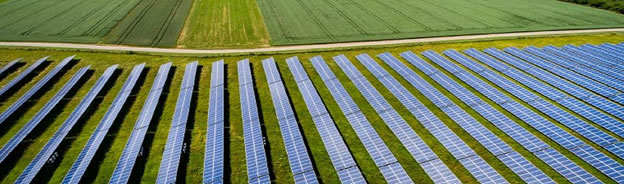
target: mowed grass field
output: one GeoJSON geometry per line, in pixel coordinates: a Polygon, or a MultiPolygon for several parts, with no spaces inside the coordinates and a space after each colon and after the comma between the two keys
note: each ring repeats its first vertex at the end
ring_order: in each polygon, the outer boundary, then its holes
{"type": "Polygon", "coordinates": [[[191,48],[246,48],[265,47],[269,46],[269,35],[266,28],[258,7],[256,0],[194,0],[193,6],[190,13],[185,27],[178,42],[178,47],[191,48]]]}
{"type": "MultiPolygon", "coordinates": [[[[63,178],[117,94],[134,65],[146,62],[148,70],[143,75],[108,135],[86,174],[84,183],[107,183],[124,147],[155,77],[159,65],[172,60],[175,67],[165,88],[145,142],[144,156],[140,157],[130,183],[155,183],[160,162],[174,111],[185,64],[199,59],[201,67],[197,75],[198,84],[193,98],[187,134],[190,149],[183,158],[182,172],[184,177],[177,181],[189,183],[198,183],[202,181],[203,162],[210,79],[210,63],[222,59],[226,62],[227,102],[226,145],[229,151],[225,163],[227,183],[245,183],[247,178],[236,66],[237,61],[248,58],[251,62],[261,117],[268,147],[269,166],[273,181],[277,183],[292,183],[292,178],[275,113],[260,60],[270,57],[275,58],[307,143],[319,178],[324,183],[335,183],[339,181],[294,80],[285,62],[287,57],[298,56],[324,102],[361,170],[369,183],[384,183],[383,177],[312,66],[308,59],[318,55],[323,56],[330,67],[413,180],[419,183],[431,183],[424,172],[338,66],[330,57],[344,53],[365,76],[384,96],[399,113],[464,183],[476,183],[475,179],[451,155],[380,83],[354,56],[361,53],[367,53],[371,56],[388,51],[395,55],[408,50],[418,53],[429,49],[440,51],[452,48],[461,50],[473,47],[480,49],[491,47],[503,48],[510,46],[522,47],[530,45],[542,46],[551,44],[555,45],[614,42],[624,42],[624,34],[606,34],[565,36],[451,43],[429,43],[410,46],[379,48],[353,49],[340,51],[270,54],[257,53],[237,56],[202,57],[137,55],[85,52],[8,49],[0,49],[0,66],[20,56],[29,63],[6,76],[0,78],[0,86],[4,85],[36,59],[45,56],[51,56],[51,62],[32,79],[11,94],[1,99],[0,111],[4,110],[47,73],[62,58],[76,54],[78,60],[40,94],[26,104],[13,121],[1,125],[0,145],[4,145],[61,87],[81,67],[91,65],[92,71],[88,78],[77,87],[35,130],[0,169],[1,183],[12,183],[59,127],[106,68],[114,64],[120,64],[120,68],[85,115],[74,128],[59,150],[57,162],[48,166],[40,173],[37,183],[59,183],[63,178]]],[[[513,183],[522,183],[519,177],[501,163],[473,138],[422,95],[380,60],[374,58],[463,140],[509,181],[513,183]]],[[[472,110],[423,73],[416,72],[484,125],[557,182],[568,183],[565,179],[472,110]]],[[[608,183],[614,182],[592,167],[483,96],[478,96],[533,133],[598,178],[608,183]]],[[[457,82],[476,93],[474,89],[454,77],[457,82]]],[[[413,71],[419,71],[408,64],[413,71]]],[[[615,159],[624,164],[623,160],[615,159]]]]}
{"type": "Polygon", "coordinates": [[[283,45],[338,42],[411,38],[456,35],[547,30],[624,27],[624,15],[604,10],[553,0],[507,0],[503,1],[487,0],[421,0],[417,1],[403,0],[316,0],[312,1],[298,0],[257,0],[271,38],[271,45],[283,45]]]}

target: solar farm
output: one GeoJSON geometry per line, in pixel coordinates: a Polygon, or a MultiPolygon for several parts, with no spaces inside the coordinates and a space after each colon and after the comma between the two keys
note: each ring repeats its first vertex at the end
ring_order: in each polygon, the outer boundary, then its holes
{"type": "Polygon", "coordinates": [[[579,35],[573,44],[556,43],[557,38],[536,38],[534,42],[511,44],[505,41],[484,41],[478,48],[471,44],[443,44],[439,47],[415,46],[416,49],[381,48],[368,52],[351,51],[269,55],[200,58],[192,57],[157,57],[76,52],[22,51],[23,59],[8,55],[0,58],[0,174],[3,183],[346,183],[624,183],[624,43],[587,43],[579,35]]]}

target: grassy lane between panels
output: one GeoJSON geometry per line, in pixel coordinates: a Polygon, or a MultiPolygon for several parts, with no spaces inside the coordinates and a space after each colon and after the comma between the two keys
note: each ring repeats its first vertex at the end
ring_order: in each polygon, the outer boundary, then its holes
{"type": "Polygon", "coordinates": [[[252,48],[269,46],[269,36],[259,9],[256,0],[194,0],[193,5],[191,9],[184,28],[181,33],[178,42],[178,47],[189,48],[252,48]]]}
{"type": "MultiPolygon", "coordinates": [[[[207,56],[203,57],[101,53],[45,50],[0,49],[0,66],[22,56],[27,63],[0,80],[0,85],[4,85],[38,58],[49,55],[52,61],[28,82],[0,102],[0,110],[4,110],[54,67],[58,61],[65,57],[76,54],[79,60],[39,97],[35,98],[24,106],[29,106],[0,137],[0,143],[4,144],[43,106],[78,69],[87,65],[92,65],[92,72],[58,108],[52,112],[43,126],[38,127],[19,149],[24,151],[14,158],[14,163],[9,164],[1,178],[3,183],[13,182],[65,119],[90,88],[108,65],[120,64],[119,69],[83,117],[77,124],[59,149],[59,157],[53,167],[46,167],[38,178],[39,183],[59,183],[63,178],[123,84],[133,66],[145,62],[148,66],[122,113],[114,124],[87,173],[85,182],[103,183],[108,181],[129,136],[155,76],[159,65],[172,60],[175,64],[145,139],[144,150],[135,167],[131,182],[154,183],[156,178],[177,98],[185,64],[198,59],[202,69],[198,71],[196,92],[194,96],[187,134],[189,143],[182,164],[180,181],[195,183],[202,181],[203,162],[210,79],[210,63],[225,58],[227,70],[227,106],[226,142],[228,146],[225,166],[226,180],[235,183],[247,182],[236,68],[236,62],[247,57],[251,61],[261,119],[267,140],[269,167],[273,181],[280,183],[292,183],[292,176],[261,62],[268,57],[275,57],[295,111],[300,121],[303,135],[310,147],[310,153],[321,181],[330,183],[338,180],[332,165],[285,61],[289,57],[297,55],[313,82],[356,161],[368,182],[378,183],[383,181],[383,177],[312,66],[308,59],[317,55],[322,56],[385,142],[414,181],[427,183],[431,181],[368,103],[337,65],[331,57],[340,54],[345,54],[365,76],[384,96],[399,113],[462,181],[468,183],[476,181],[424,127],[353,57],[358,54],[367,53],[372,56],[387,51],[395,55],[408,50],[418,53],[430,49],[440,51],[451,48],[461,50],[473,47],[480,49],[491,47],[503,48],[510,46],[522,47],[530,45],[542,46],[550,44],[554,45],[614,42],[624,42],[624,34],[594,34],[582,35],[539,37],[447,43],[428,43],[402,46],[350,49],[340,51],[296,53],[262,53],[233,56],[207,56]]],[[[494,158],[477,142],[386,65],[376,58],[374,58],[432,111],[461,138],[499,172],[512,182],[522,182],[511,171],[494,158]]],[[[564,179],[539,160],[450,94],[446,94],[455,102],[465,109],[474,117],[556,181],[566,183],[564,179]]],[[[511,118],[600,179],[609,182],[608,178],[586,163],[481,95],[477,93],[485,101],[511,118]]],[[[444,93],[448,93],[429,78],[417,72],[444,93]]],[[[474,92],[469,86],[444,71],[447,75],[474,92]]]]}

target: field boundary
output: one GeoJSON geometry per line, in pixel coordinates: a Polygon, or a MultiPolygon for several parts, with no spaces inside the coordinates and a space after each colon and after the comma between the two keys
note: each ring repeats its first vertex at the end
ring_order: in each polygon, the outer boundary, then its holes
{"type": "Polygon", "coordinates": [[[242,49],[190,49],[168,48],[136,47],[132,46],[112,45],[90,44],[63,43],[41,42],[0,42],[0,46],[9,47],[24,47],[47,48],[70,49],[92,50],[99,51],[113,51],[140,52],[170,54],[229,54],[252,53],[274,52],[297,51],[340,48],[364,47],[373,46],[387,46],[407,44],[425,43],[451,41],[486,39],[514,37],[536,36],[555,35],[578,34],[593,33],[616,32],[624,32],[624,28],[614,28],[610,29],[595,29],[573,30],[546,31],[528,32],[505,33],[473,35],[453,36],[407,39],[372,41],[336,43],[326,44],[317,44],[286,46],[278,46],[262,48],[242,49]]]}

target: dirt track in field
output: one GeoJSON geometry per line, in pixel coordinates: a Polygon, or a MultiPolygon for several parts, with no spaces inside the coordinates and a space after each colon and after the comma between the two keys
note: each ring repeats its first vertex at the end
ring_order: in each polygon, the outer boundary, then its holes
{"type": "Polygon", "coordinates": [[[125,51],[144,52],[159,53],[182,54],[224,54],[247,53],[268,52],[295,51],[317,49],[345,48],[350,47],[359,47],[404,44],[449,41],[468,40],[512,37],[535,36],[573,34],[593,33],[608,32],[624,32],[624,28],[616,28],[614,29],[599,29],[577,30],[549,31],[510,33],[492,34],[474,35],[456,36],[440,37],[393,40],[370,41],[362,42],[354,42],[340,43],[285,46],[245,49],[219,49],[211,50],[164,48],[136,47],[115,45],[76,44],[70,43],[25,42],[0,42],[0,46],[23,47],[63,48],[78,49],[109,51],[125,51]]]}

